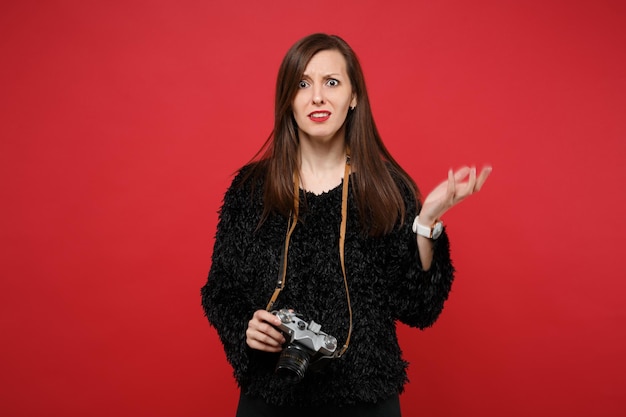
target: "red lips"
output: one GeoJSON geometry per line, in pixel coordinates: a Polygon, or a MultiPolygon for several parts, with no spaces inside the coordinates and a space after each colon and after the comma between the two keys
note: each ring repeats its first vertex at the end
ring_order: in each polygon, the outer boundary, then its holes
{"type": "Polygon", "coordinates": [[[315,122],[323,122],[329,119],[331,114],[329,111],[322,111],[318,110],[308,114],[309,119],[315,122]]]}

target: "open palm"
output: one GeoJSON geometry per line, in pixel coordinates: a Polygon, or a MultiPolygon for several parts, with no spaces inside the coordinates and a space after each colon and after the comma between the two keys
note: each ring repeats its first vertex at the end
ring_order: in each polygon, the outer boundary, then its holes
{"type": "Polygon", "coordinates": [[[451,168],[448,173],[448,179],[442,182],[429,193],[423,203],[420,215],[420,223],[425,224],[433,224],[442,217],[444,213],[471,195],[480,190],[490,174],[492,170],[491,166],[484,167],[478,176],[474,167],[465,166],[454,172],[451,168]]]}

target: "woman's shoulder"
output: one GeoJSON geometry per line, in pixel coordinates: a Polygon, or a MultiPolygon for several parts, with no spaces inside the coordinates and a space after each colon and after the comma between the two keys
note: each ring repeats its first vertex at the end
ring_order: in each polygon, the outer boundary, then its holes
{"type": "Polygon", "coordinates": [[[267,173],[267,165],[265,161],[253,161],[243,166],[236,171],[230,187],[230,189],[237,188],[252,189],[263,184],[267,173]]]}
{"type": "Polygon", "coordinates": [[[255,211],[262,207],[264,175],[258,171],[263,169],[256,162],[245,165],[236,171],[230,185],[224,194],[221,210],[224,213],[232,213],[237,212],[250,214],[250,209],[255,211]]]}

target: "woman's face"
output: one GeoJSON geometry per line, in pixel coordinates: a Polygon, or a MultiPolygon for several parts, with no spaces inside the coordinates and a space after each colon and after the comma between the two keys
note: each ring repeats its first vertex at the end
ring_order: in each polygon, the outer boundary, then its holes
{"type": "Polygon", "coordinates": [[[300,140],[312,140],[320,142],[329,142],[335,140],[344,140],[344,123],[350,107],[356,106],[356,98],[352,90],[351,82],[346,70],[346,60],[338,50],[323,50],[313,56],[307,65],[299,85],[299,89],[293,102],[293,114],[298,127],[300,140]]]}

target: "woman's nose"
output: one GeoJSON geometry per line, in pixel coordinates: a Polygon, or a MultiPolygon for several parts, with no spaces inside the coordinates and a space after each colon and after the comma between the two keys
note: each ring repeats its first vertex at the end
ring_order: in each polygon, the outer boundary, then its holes
{"type": "Polygon", "coordinates": [[[316,104],[320,104],[324,103],[324,99],[323,95],[322,88],[318,86],[319,87],[313,87],[313,103],[316,104]]]}

